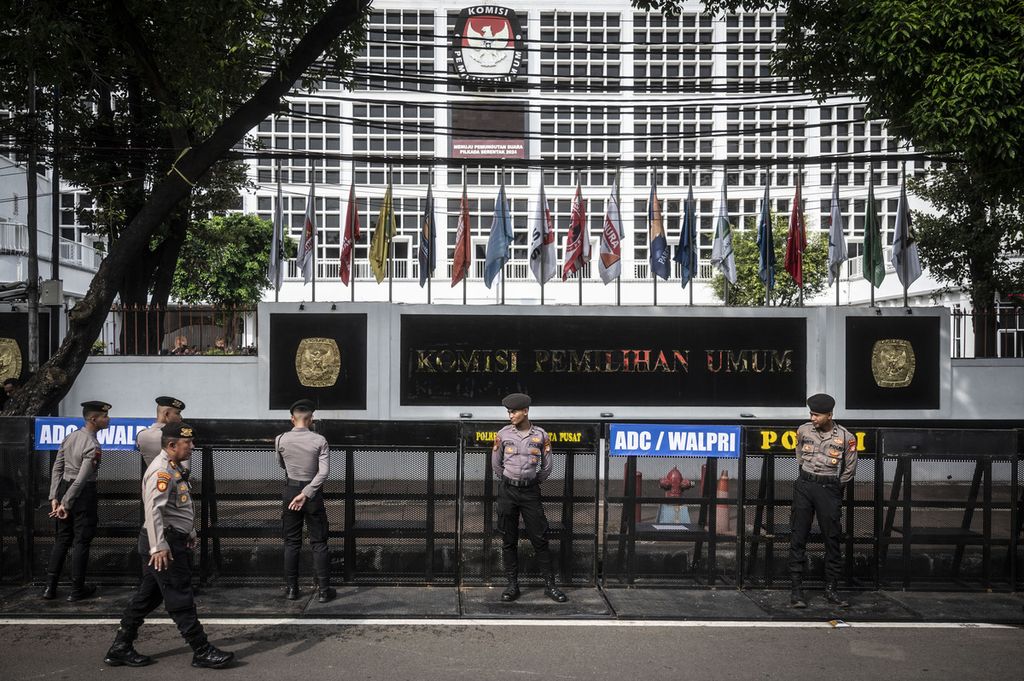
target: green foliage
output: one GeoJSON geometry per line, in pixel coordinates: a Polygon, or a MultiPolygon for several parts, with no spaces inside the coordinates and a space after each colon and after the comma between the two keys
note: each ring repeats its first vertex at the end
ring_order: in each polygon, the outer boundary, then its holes
{"type": "MultiPolygon", "coordinates": [[[[205,303],[223,306],[253,306],[261,300],[263,291],[271,286],[267,276],[270,246],[273,230],[272,223],[251,214],[233,214],[226,216],[216,216],[192,225],[181,252],[181,265],[175,273],[172,295],[182,301],[189,303],[205,303]]],[[[295,247],[294,241],[289,238],[286,242],[286,251],[295,247]]]]}
{"type": "MultiPolygon", "coordinates": [[[[733,230],[733,245],[737,268],[737,284],[729,286],[729,306],[765,306],[765,287],[758,275],[758,252],[756,222],[752,219],[746,230],[733,230]]],[[[784,216],[774,216],[773,236],[776,258],[776,278],[771,300],[771,305],[786,306],[795,306],[799,304],[799,289],[784,267],[785,248],[788,231],[788,218],[784,216]]],[[[808,236],[808,245],[803,258],[804,298],[809,298],[824,291],[827,285],[827,258],[828,244],[827,237],[812,231],[808,236]]],[[[725,280],[723,275],[716,271],[711,283],[714,294],[721,300],[725,301],[725,280]]]]}

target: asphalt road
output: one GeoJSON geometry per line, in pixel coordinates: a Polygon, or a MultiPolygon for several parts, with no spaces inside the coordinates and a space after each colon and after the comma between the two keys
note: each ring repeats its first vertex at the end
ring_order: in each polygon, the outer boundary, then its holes
{"type": "Polygon", "coordinates": [[[207,624],[213,643],[238,654],[237,666],[222,671],[190,669],[191,655],[170,622],[147,624],[136,648],[157,658],[157,664],[139,670],[106,667],[101,660],[114,635],[114,624],[81,622],[72,624],[0,624],[0,678],[9,681],[40,679],[172,679],[193,678],[242,679],[330,679],[399,681],[567,679],[623,681],[776,679],[790,681],[958,679],[1024,679],[1020,653],[1024,646],[1024,629],[962,626],[951,628],[901,627],[751,626],[598,625],[418,624],[207,624]]]}

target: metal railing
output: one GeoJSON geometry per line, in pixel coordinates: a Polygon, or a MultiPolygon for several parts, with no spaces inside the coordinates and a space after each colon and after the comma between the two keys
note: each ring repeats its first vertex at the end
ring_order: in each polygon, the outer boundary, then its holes
{"type": "Polygon", "coordinates": [[[202,355],[256,355],[258,348],[257,310],[253,307],[192,305],[169,305],[165,306],[114,306],[108,316],[93,350],[94,355],[158,355],[179,356],[202,355]]]}
{"type": "Polygon", "coordinates": [[[991,311],[966,310],[958,306],[951,309],[951,358],[1024,358],[1024,308],[1015,305],[1001,304],[993,307],[991,311]]]}

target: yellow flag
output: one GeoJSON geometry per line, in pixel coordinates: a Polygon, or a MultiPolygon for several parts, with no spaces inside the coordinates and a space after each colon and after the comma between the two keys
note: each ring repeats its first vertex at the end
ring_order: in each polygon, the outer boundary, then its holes
{"type": "Polygon", "coordinates": [[[392,204],[392,187],[389,182],[371,240],[369,258],[372,271],[378,284],[386,277],[386,264],[389,257],[390,244],[397,231],[396,220],[392,204]]]}

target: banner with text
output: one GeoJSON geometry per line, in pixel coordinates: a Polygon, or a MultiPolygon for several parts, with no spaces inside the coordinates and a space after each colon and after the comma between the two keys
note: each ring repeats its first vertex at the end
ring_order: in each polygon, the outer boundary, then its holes
{"type": "Polygon", "coordinates": [[[736,458],[740,456],[741,426],[666,425],[662,424],[611,424],[609,440],[611,456],[659,456],[736,458]]]}
{"type": "MultiPolygon", "coordinates": [[[[135,450],[135,438],[137,433],[153,424],[153,419],[135,418],[111,418],[109,427],[97,432],[97,440],[103,450],[135,450]]],[[[66,436],[84,426],[84,419],[80,417],[40,417],[35,419],[35,449],[44,451],[57,450],[66,436]]]]}

